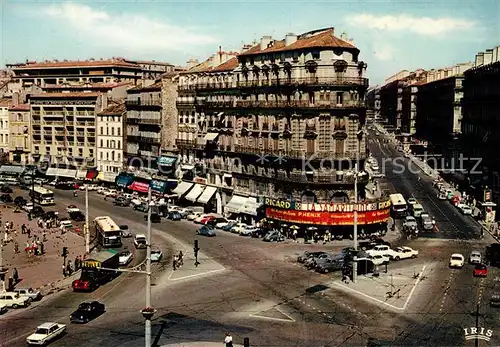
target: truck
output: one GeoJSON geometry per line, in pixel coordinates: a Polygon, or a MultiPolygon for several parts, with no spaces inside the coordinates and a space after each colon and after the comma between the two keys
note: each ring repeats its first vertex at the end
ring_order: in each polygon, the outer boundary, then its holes
{"type": "Polygon", "coordinates": [[[63,335],[66,331],[66,325],[58,323],[52,322],[47,322],[37,327],[35,332],[27,337],[26,341],[29,346],[37,345],[41,346],[45,346],[57,338],[63,335]]]}
{"type": "Polygon", "coordinates": [[[498,243],[494,243],[486,247],[485,256],[485,261],[487,265],[496,266],[500,266],[500,244],[498,243]]]}
{"type": "Polygon", "coordinates": [[[100,286],[112,280],[117,276],[118,272],[114,270],[119,268],[119,252],[112,250],[105,250],[88,255],[86,259],[83,260],[82,265],[82,271],[79,279],[73,281],[72,285],[73,291],[92,291],[96,289],[100,286]]]}

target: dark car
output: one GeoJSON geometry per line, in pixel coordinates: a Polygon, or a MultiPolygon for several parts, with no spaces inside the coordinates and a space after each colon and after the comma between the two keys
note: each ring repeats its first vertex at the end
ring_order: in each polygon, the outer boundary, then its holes
{"type": "Polygon", "coordinates": [[[322,254],[327,254],[324,252],[311,252],[307,251],[302,254],[303,255],[298,256],[297,261],[300,263],[305,263],[307,259],[314,257],[317,257],[322,254]]]}
{"type": "Polygon", "coordinates": [[[142,212],[147,212],[148,210],[148,206],[149,205],[145,204],[134,205],[134,210],[142,212]]]}
{"type": "Polygon", "coordinates": [[[7,185],[4,185],[0,187],[0,191],[1,193],[12,194],[13,192],[12,188],[7,185]]]}
{"type": "Polygon", "coordinates": [[[125,198],[119,197],[115,199],[114,198],[113,204],[117,206],[119,206],[126,207],[130,205],[130,200],[125,198]]]}
{"type": "Polygon", "coordinates": [[[80,211],[73,211],[75,212],[70,212],[69,215],[70,219],[71,219],[75,221],[84,221],[85,219],[85,215],[80,211]]]}
{"type": "Polygon", "coordinates": [[[58,212],[56,211],[48,211],[43,215],[43,219],[46,220],[54,219],[58,219],[58,212]]]}
{"type": "Polygon", "coordinates": [[[215,230],[209,226],[205,226],[205,225],[201,227],[197,230],[197,234],[199,235],[211,237],[216,236],[215,230]]]}
{"type": "Polygon", "coordinates": [[[266,232],[261,228],[257,228],[253,230],[251,234],[251,237],[256,238],[260,238],[265,236],[266,232]]]}
{"type": "Polygon", "coordinates": [[[285,238],[281,232],[276,230],[272,230],[274,231],[270,231],[264,236],[263,241],[268,242],[281,242],[285,240],[285,238]]]}
{"type": "Polygon", "coordinates": [[[12,196],[8,194],[2,194],[0,197],[0,201],[3,203],[9,203],[13,202],[12,196]]]}
{"type": "Polygon", "coordinates": [[[84,324],[96,318],[105,312],[105,305],[97,301],[90,302],[84,302],[79,305],[76,311],[72,312],[70,316],[70,323],[80,323],[84,324]]]}
{"type": "Polygon", "coordinates": [[[231,231],[231,230],[236,224],[236,222],[232,222],[230,223],[229,223],[221,228],[221,230],[226,231],[231,231]]]}
{"type": "MultiPolygon", "coordinates": [[[[161,222],[161,218],[160,214],[156,213],[151,213],[151,222],[154,223],[159,223],[161,222]]],[[[148,215],[145,215],[144,218],[145,221],[149,220],[148,219],[148,215]]]]}
{"type": "Polygon", "coordinates": [[[167,217],[169,220],[178,221],[182,219],[182,217],[180,213],[175,211],[172,211],[167,214],[167,217]]]}
{"type": "Polygon", "coordinates": [[[120,225],[119,227],[121,231],[121,237],[124,238],[128,238],[132,237],[132,234],[129,229],[128,225],[120,225]]]}
{"type": "Polygon", "coordinates": [[[490,306],[492,307],[499,308],[500,306],[500,291],[495,291],[497,292],[493,292],[490,299],[490,306]]]}
{"type": "Polygon", "coordinates": [[[19,206],[23,206],[24,205],[28,202],[27,201],[24,197],[20,196],[18,196],[14,198],[14,203],[19,206]]]}
{"type": "Polygon", "coordinates": [[[45,214],[45,212],[42,207],[38,206],[34,206],[32,210],[31,211],[31,216],[33,217],[37,217],[41,216],[45,214]]]}
{"type": "Polygon", "coordinates": [[[322,273],[326,273],[343,270],[344,264],[344,259],[342,258],[327,258],[322,261],[316,264],[316,271],[322,273]]]}

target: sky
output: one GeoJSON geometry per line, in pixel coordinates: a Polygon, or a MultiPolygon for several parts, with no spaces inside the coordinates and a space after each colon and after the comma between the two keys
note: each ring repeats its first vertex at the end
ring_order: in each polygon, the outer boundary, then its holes
{"type": "Polygon", "coordinates": [[[28,60],[84,60],[90,58],[124,57],[132,59],[164,61],[183,66],[189,58],[195,58],[202,61],[218,50],[219,46],[224,50],[240,51],[242,46],[259,40],[264,34],[282,40],[285,34],[291,32],[296,34],[327,27],[334,27],[336,37],[345,31],[360,50],[360,59],[368,64],[367,74],[371,85],[381,84],[387,78],[401,70],[441,68],[459,63],[473,61],[476,53],[500,44],[500,2],[479,0],[391,1],[291,1],[245,1],[229,0],[217,2],[200,0],[193,3],[188,0],[83,2],[7,0],[1,3],[1,24],[0,51],[1,65],[28,60]]]}

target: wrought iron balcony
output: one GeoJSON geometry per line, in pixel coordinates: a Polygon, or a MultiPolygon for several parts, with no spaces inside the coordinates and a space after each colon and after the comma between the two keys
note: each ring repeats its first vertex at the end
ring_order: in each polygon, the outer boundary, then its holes
{"type": "Polygon", "coordinates": [[[161,123],[161,119],[155,118],[136,118],[137,123],[140,124],[149,124],[160,125],[161,123]]]}
{"type": "Polygon", "coordinates": [[[236,106],[236,104],[235,100],[230,100],[232,101],[204,101],[202,104],[202,106],[210,107],[215,108],[232,108],[236,106]]]}
{"type": "Polygon", "coordinates": [[[146,143],[158,144],[161,143],[161,139],[158,137],[159,138],[152,137],[140,136],[139,139],[141,142],[146,143]]]}
{"type": "MultiPolygon", "coordinates": [[[[366,159],[366,153],[353,151],[345,151],[342,153],[336,153],[333,151],[328,150],[322,151],[312,151],[300,150],[286,149],[284,150],[268,149],[238,145],[235,145],[232,151],[238,153],[261,155],[263,154],[271,156],[297,158],[305,158],[309,160],[321,159],[342,160],[347,160],[366,159]]],[[[220,146],[218,150],[225,151],[224,147],[220,146]]]]}
{"type": "Polygon", "coordinates": [[[206,145],[199,142],[196,140],[186,140],[176,139],[176,146],[181,149],[204,149],[206,145]]]}
{"type": "Polygon", "coordinates": [[[305,78],[295,78],[273,79],[254,80],[246,81],[238,81],[236,84],[237,87],[257,87],[280,86],[304,86],[308,85],[313,86],[356,86],[356,85],[368,87],[370,81],[366,78],[358,77],[307,77],[305,78]]]}
{"type": "Polygon", "coordinates": [[[365,106],[364,102],[359,101],[355,101],[345,102],[341,104],[338,104],[334,102],[324,101],[316,101],[314,104],[306,100],[289,101],[285,100],[279,101],[262,101],[240,100],[236,101],[236,106],[242,108],[309,108],[315,109],[350,108],[361,108],[365,106]]]}

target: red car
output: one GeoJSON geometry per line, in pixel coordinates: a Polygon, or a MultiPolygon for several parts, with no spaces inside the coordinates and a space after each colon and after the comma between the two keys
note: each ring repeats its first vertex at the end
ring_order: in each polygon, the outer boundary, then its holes
{"type": "Polygon", "coordinates": [[[207,216],[201,220],[201,224],[205,225],[211,221],[212,220],[216,218],[216,216],[210,215],[208,216],[207,216]]]}
{"type": "Polygon", "coordinates": [[[488,268],[486,265],[482,264],[477,264],[474,269],[473,272],[473,276],[476,277],[486,277],[488,272],[488,268]]]}

